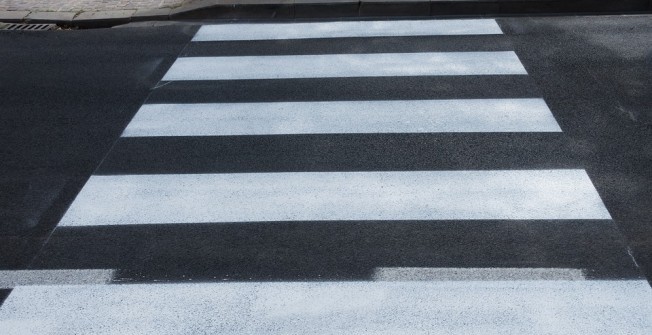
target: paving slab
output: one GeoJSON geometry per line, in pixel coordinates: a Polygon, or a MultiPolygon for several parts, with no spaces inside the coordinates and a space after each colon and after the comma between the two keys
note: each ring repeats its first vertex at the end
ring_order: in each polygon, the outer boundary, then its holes
{"type": "Polygon", "coordinates": [[[157,20],[168,20],[172,9],[170,8],[146,9],[138,9],[131,17],[131,21],[157,20]]]}
{"type": "Polygon", "coordinates": [[[28,11],[0,11],[0,21],[3,22],[22,22],[26,16],[31,13],[28,11]]]}
{"type": "Polygon", "coordinates": [[[0,0],[0,10],[19,11],[17,10],[40,11],[56,11],[63,12],[96,11],[133,9],[148,8],[170,8],[180,6],[186,3],[192,2],[194,0],[0,0]]]}
{"type": "Polygon", "coordinates": [[[32,22],[36,23],[36,22],[59,23],[71,23],[73,19],[77,14],[76,12],[40,12],[36,11],[31,13],[25,17],[25,22],[32,22]]]}
{"type": "Polygon", "coordinates": [[[181,6],[176,7],[172,9],[170,15],[177,15],[181,13],[185,13],[191,11],[197,10],[211,6],[215,5],[217,1],[213,0],[195,0],[197,1],[193,1],[186,3],[185,3],[181,6]]]}
{"type": "Polygon", "coordinates": [[[109,26],[114,25],[120,23],[127,23],[131,20],[131,16],[137,11],[135,10],[114,10],[112,11],[84,12],[81,13],[74,18],[73,21],[74,24],[92,27],[109,26]]]}

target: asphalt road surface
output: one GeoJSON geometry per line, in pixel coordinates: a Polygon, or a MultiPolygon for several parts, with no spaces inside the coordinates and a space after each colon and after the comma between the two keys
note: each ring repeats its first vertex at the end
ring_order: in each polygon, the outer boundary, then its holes
{"type": "Polygon", "coordinates": [[[475,334],[652,334],[652,291],[647,280],[652,279],[652,44],[651,16],[598,17],[554,17],[427,21],[316,22],[259,24],[186,24],[79,31],[0,34],[1,149],[0,298],[0,328],[9,334],[353,333],[475,334]]]}

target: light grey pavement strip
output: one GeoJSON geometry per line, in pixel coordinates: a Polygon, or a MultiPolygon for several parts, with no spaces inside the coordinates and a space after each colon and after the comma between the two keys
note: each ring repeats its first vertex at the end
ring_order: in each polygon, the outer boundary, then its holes
{"type": "Polygon", "coordinates": [[[563,268],[430,268],[408,267],[379,267],[374,269],[373,280],[378,281],[493,281],[516,280],[586,280],[583,270],[579,269],[563,268]]]}
{"type": "Polygon", "coordinates": [[[205,25],[201,27],[192,41],[270,40],[285,39],[331,38],[350,37],[408,36],[455,35],[473,35],[502,34],[501,30],[494,19],[479,19],[477,20],[418,20],[384,21],[333,22],[311,23],[236,24],[205,25]]]}
{"type": "Polygon", "coordinates": [[[349,54],[263,56],[209,57],[186,57],[178,58],[164,77],[162,81],[187,80],[232,80],[255,79],[312,78],[345,77],[419,76],[454,75],[523,75],[528,74],[513,51],[501,51],[499,52],[454,52],[410,53],[349,54]]]}
{"type": "Polygon", "coordinates": [[[166,8],[179,6],[183,4],[192,2],[193,0],[95,0],[0,0],[0,10],[17,11],[17,10],[38,11],[48,11],[61,12],[68,11],[73,12],[82,11],[105,11],[146,8],[166,8]]]}
{"type": "Polygon", "coordinates": [[[169,136],[210,136],[333,133],[409,133],[440,132],[560,132],[561,130],[543,99],[468,99],[461,100],[356,101],[308,102],[240,103],[189,104],[159,104],[143,105],[122,134],[125,137],[169,136]]]}
{"type": "Polygon", "coordinates": [[[313,172],[137,175],[92,176],[84,187],[60,222],[61,226],[79,226],[184,223],[288,221],[375,220],[393,220],[572,219],[610,219],[610,216],[584,170],[505,170],[501,171],[431,171],[387,172],[313,172]]]}
{"type": "Polygon", "coordinates": [[[0,309],[0,328],[11,334],[212,334],[498,334],[606,334],[652,334],[652,293],[646,280],[631,281],[465,281],[413,282],[298,282],[159,284],[136,284],[80,286],[36,286],[15,288],[0,309]]]}
{"type": "Polygon", "coordinates": [[[110,282],[114,276],[115,270],[111,269],[58,269],[54,270],[0,270],[0,289],[12,288],[17,286],[34,285],[71,284],[79,285],[84,284],[105,284],[110,282]]]}

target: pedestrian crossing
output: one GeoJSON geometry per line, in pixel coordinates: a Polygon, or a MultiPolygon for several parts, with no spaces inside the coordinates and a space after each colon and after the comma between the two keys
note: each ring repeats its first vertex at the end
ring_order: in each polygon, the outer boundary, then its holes
{"type": "Polygon", "coordinates": [[[485,20],[448,20],[444,21],[422,20],[388,21],[315,22],[305,23],[258,24],[254,25],[246,24],[212,25],[202,26],[193,38],[194,42],[215,41],[274,40],[279,39],[284,40],[293,39],[359,37],[411,36],[454,35],[470,35],[503,34],[495,20],[487,19],[485,20]]]}
{"type": "Polygon", "coordinates": [[[248,334],[293,333],[315,333],[334,334],[344,332],[354,334],[400,333],[421,334],[491,334],[508,333],[563,334],[574,333],[611,334],[615,333],[642,334],[651,326],[648,316],[652,311],[646,298],[652,293],[645,281],[529,281],[467,282],[360,282],[248,283],[138,284],[133,285],[20,287],[9,297],[7,314],[40,322],[24,323],[4,322],[4,329],[14,333],[41,333],[50,329],[66,330],[59,332],[105,334],[109,333],[148,334],[222,333],[248,334]],[[634,312],[640,318],[627,318],[613,309],[634,312]]]}
{"type": "Polygon", "coordinates": [[[155,333],[317,333],[614,334],[648,334],[652,329],[651,291],[617,238],[610,215],[586,171],[569,157],[566,164],[556,164],[555,158],[566,156],[562,130],[513,49],[494,19],[473,20],[382,21],[208,25],[200,27],[190,43],[128,125],[120,139],[72,203],[34,266],[45,269],[106,269],[114,276],[108,285],[17,286],[0,308],[0,327],[14,333],[155,333]],[[417,36],[421,50],[395,50],[394,43],[417,36]],[[359,44],[344,54],[341,48],[353,39],[359,44]]]}
{"type": "Polygon", "coordinates": [[[329,101],[307,102],[237,103],[191,104],[147,104],[140,109],[123,133],[123,137],[174,136],[217,136],[250,135],[317,134],[371,133],[428,133],[451,132],[557,132],[561,131],[543,99],[475,99],[471,100],[411,100],[389,101],[329,101]]]}
{"type": "Polygon", "coordinates": [[[322,172],[140,175],[122,176],[93,176],[59,224],[63,226],[224,222],[328,221],[388,220],[424,220],[611,219],[585,172],[580,170],[514,171],[322,172]]]}
{"type": "Polygon", "coordinates": [[[194,80],[236,80],[261,79],[318,78],[370,77],[417,76],[472,75],[526,75],[525,71],[514,52],[458,52],[437,53],[347,54],[315,55],[261,56],[203,57],[182,57],[178,59],[164,77],[163,81],[194,80]]]}

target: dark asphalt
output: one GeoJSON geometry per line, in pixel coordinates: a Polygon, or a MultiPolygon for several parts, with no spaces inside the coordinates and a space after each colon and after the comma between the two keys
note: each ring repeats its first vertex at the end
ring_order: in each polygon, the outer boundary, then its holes
{"type": "Polygon", "coordinates": [[[618,227],[625,236],[636,260],[650,281],[652,277],[652,93],[652,43],[652,21],[649,16],[631,16],[627,17],[614,17],[503,19],[499,20],[504,32],[510,35],[516,51],[530,75],[538,85],[564,133],[575,145],[579,161],[587,171],[618,227]]]}
{"type": "Polygon", "coordinates": [[[621,236],[612,224],[599,221],[499,221],[480,220],[464,222],[454,221],[429,222],[419,221],[360,222],[280,222],[233,224],[179,224],[67,228],[57,230],[34,266],[38,268],[119,268],[115,279],[119,281],[172,281],[251,280],[255,281],[332,280],[370,280],[375,267],[508,267],[573,268],[586,269],[586,278],[599,279],[641,278],[623,247],[621,236]]]}
{"type": "Polygon", "coordinates": [[[2,136],[0,147],[0,216],[0,269],[25,269],[48,238],[54,227],[87,179],[102,160],[135,112],[196,30],[189,26],[152,29],[67,31],[53,32],[0,32],[0,96],[2,136]]]}
{"type": "Polygon", "coordinates": [[[652,21],[649,16],[563,17],[507,18],[497,20],[507,36],[485,39],[481,50],[515,50],[530,76],[312,79],[271,81],[176,82],[151,90],[179,54],[197,56],[220,50],[220,55],[238,55],[446,51],[475,51],[479,42],[473,38],[430,37],[212,43],[186,47],[197,27],[179,26],[28,33],[0,32],[0,79],[0,100],[2,111],[0,227],[0,269],[116,268],[120,281],[247,280],[368,280],[372,268],[386,266],[417,267],[565,267],[586,269],[589,279],[638,278],[641,274],[628,254],[629,248],[648,279],[652,280],[652,48],[652,21]],[[212,224],[62,228],[53,229],[91,173],[102,174],[312,171],[444,170],[459,169],[542,169],[547,168],[585,168],[615,221],[538,221],[400,222],[212,224]],[[256,136],[151,138],[117,138],[143,102],[222,102],[456,98],[515,98],[543,96],[563,131],[558,134],[403,134],[256,136]]]}

